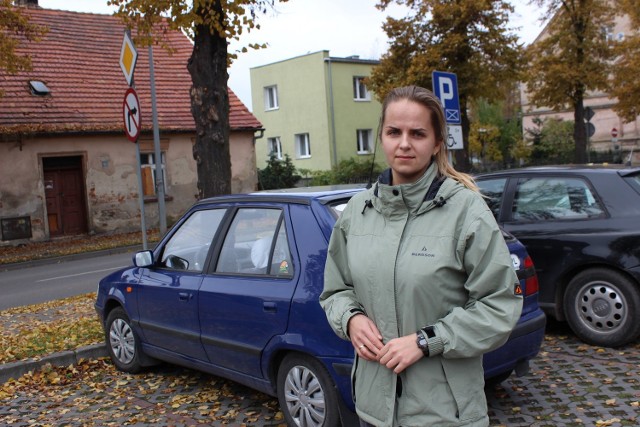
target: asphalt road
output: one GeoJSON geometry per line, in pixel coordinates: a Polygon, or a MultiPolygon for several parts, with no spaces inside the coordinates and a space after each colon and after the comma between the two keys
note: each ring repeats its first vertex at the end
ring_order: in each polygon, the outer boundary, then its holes
{"type": "Polygon", "coordinates": [[[83,257],[71,257],[64,261],[37,263],[30,264],[24,268],[0,271],[0,292],[2,296],[0,300],[0,310],[26,305],[35,304],[96,291],[99,280],[116,269],[132,265],[132,252],[107,254],[101,256],[83,257]]]}

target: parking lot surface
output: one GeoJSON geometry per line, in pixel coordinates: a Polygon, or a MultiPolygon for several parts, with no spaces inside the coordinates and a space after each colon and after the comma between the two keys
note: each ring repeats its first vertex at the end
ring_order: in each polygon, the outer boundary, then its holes
{"type": "MultiPolygon", "coordinates": [[[[129,375],[116,371],[108,359],[90,359],[70,367],[48,367],[0,385],[0,425],[17,426],[196,426],[200,425],[265,426],[285,425],[276,399],[237,384],[206,374],[169,365],[161,365],[138,375],[129,375]]],[[[513,376],[499,386],[486,389],[492,426],[636,426],[640,424],[640,347],[638,343],[619,349],[607,349],[587,345],[579,341],[565,328],[551,324],[541,352],[532,364],[530,375],[518,378],[513,376]]]]}

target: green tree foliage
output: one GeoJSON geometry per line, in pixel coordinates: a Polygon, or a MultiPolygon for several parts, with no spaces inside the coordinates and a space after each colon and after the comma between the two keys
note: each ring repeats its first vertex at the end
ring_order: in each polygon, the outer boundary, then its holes
{"type": "Polygon", "coordinates": [[[258,169],[259,190],[265,190],[287,188],[294,187],[300,178],[295,167],[292,162],[290,156],[287,154],[284,155],[284,160],[277,159],[275,154],[271,152],[267,165],[264,169],[258,169]]]}
{"type": "Polygon", "coordinates": [[[28,19],[22,12],[24,8],[13,5],[13,0],[0,0],[0,68],[12,74],[22,70],[31,70],[31,61],[29,57],[20,54],[18,50],[21,43],[38,41],[46,32],[47,28],[35,24],[29,23],[28,19]]]}
{"type": "Polygon", "coordinates": [[[373,163],[373,169],[371,161],[364,161],[353,158],[343,160],[329,171],[305,171],[305,175],[311,175],[310,185],[330,185],[341,184],[364,183],[368,183],[370,179],[374,182],[385,167],[377,163],[373,163]]]}
{"type": "MultiPolygon", "coordinates": [[[[232,1],[210,0],[109,0],[107,4],[119,7],[116,15],[121,17],[129,28],[136,29],[135,42],[143,46],[155,42],[161,43],[163,34],[167,29],[183,31],[191,37],[194,43],[192,55],[187,66],[192,79],[191,104],[196,130],[196,139],[193,149],[193,155],[197,165],[198,189],[200,198],[231,193],[231,165],[229,147],[229,103],[227,83],[228,79],[227,69],[231,56],[227,50],[229,40],[238,39],[242,33],[259,27],[256,23],[257,14],[263,13],[277,1],[284,2],[288,0],[236,0],[232,1]]],[[[261,46],[250,45],[256,49],[261,46]]]]}
{"type": "Polygon", "coordinates": [[[609,0],[534,0],[541,6],[547,6],[547,17],[550,21],[541,37],[527,49],[528,66],[525,78],[530,102],[538,107],[545,106],[558,110],[572,108],[574,112],[574,162],[584,164],[587,160],[587,140],[584,111],[584,99],[588,91],[609,91],[609,77],[614,50],[605,35],[605,30],[612,25],[615,9],[609,4],[609,0]]]}
{"type": "Polygon", "coordinates": [[[514,109],[509,97],[506,101],[490,102],[482,98],[473,101],[470,116],[472,121],[469,138],[469,145],[470,155],[475,159],[473,163],[474,169],[485,169],[507,168],[511,166],[514,158],[512,154],[513,150],[522,140],[522,134],[521,125],[518,113],[519,109],[514,109]]]}
{"type": "MultiPolygon", "coordinates": [[[[471,99],[483,97],[490,100],[503,98],[506,89],[519,79],[521,46],[515,33],[507,25],[513,7],[505,0],[380,0],[377,7],[383,11],[392,3],[406,6],[410,11],[406,18],[396,19],[389,17],[383,27],[390,40],[390,49],[381,59],[380,65],[374,68],[368,84],[381,100],[392,87],[412,84],[432,88],[431,73],[435,70],[457,73],[464,140],[468,141],[470,125],[466,112],[471,99]]],[[[455,150],[456,166],[462,170],[469,170],[468,146],[464,150],[455,150]]]]}
{"type": "Polygon", "coordinates": [[[574,123],[570,121],[564,121],[552,118],[543,121],[537,117],[534,121],[535,128],[524,129],[531,141],[531,151],[529,159],[531,163],[536,165],[547,164],[564,164],[571,163],[575,149],[573,138],[574,123]]]}
{"type": "Polygon", "coordinates": [[[625,34],[625,39],[619,43],[615,50],[616,58],[613,69],[612,78],[613,83],[610,92],[611,96],[618,99],[618,103],[613,106],[614,111],[626,122],[633,122],[640,113],[640,77],[640,30],[640,0],[618,0],[618,6],[620,11],[627,14],[630,20],[630,28],[636,30],[629,34],[625,34]]]}

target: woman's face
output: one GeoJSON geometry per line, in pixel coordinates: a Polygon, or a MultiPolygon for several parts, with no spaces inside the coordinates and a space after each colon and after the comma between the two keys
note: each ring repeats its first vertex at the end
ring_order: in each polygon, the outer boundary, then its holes
{"type": "Polygon", "coordinates": [[[381,143],[389,165],[392,170],[393,185],[415,182],[422,176],[430,164],[432,156],[439,152],[441,145],[435,134],[431,121],[431,113],[429,109],[421,104],[404,99],[388,104],[382,129],[381,138],[381,143]]]}

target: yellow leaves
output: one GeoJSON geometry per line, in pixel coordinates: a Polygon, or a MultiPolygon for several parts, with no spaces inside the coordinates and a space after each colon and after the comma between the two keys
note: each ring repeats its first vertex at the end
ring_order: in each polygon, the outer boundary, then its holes
{"type": "Polygon", "coordinates": [[[596,421],[596,425],[597,427],[610,426],[614,424],[615,423],[619,423],[621,420],[618,418],[611,418],[613,419],[605,420],[600,420],[596,421]]]}
{"type": "Polygon", "coordinates": [[[17,360],[27,359],[62,351],[75,349],[82,346],[103,342],[103,332],[94,309],[95,293],[84,295],[48,303],[29,306],[6,310],[1,314],[9,314],[10,318],[3,321],[10,326],[15,324],[15,328],[8,328],[0,337],[0,346],[3,350],[0,354],[0,363],[5,363],[17,360]]]}

